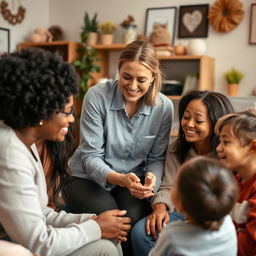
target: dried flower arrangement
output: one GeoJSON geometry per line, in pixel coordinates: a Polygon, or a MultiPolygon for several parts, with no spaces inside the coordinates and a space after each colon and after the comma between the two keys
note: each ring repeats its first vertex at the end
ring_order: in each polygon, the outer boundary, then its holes
{"type": "Polygon", "coordinates": [[[135,21],[134,17],[132,15],[128,15],[127,19],[124,19],[122,23],[120,23],[120,26],[124,27],[122,28],[134,27],[134,28],[138,26],[134,23],[135,21]]]}

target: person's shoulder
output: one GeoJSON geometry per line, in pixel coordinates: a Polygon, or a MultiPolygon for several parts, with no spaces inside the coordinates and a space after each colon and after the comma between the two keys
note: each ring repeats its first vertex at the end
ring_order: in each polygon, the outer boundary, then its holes
{"type": "Polygon", "coordinates": [[[171,153],[177,153],[177,147],[178,141],[178,137],[174,137],[176,138],[173,138],[168,148],[168,152],[171,153]]]}
{"type": "Polygon", "coordinates": [[[115,89],[117,85],[117,81],[113,80],[109,80],[103,83],[99,83],[89,88],[87,93],[93,93],[99,95],[106,95],[106,94],[111,92],[111,91],[115,90],[115,89]]]}
{"type": "Polygon", "coordinates": [[[166,103],[164,104],[172,105],[173,104],[171,99],[167,97],[167,96],[160,92],[157,94],[158,100],[160,100],[161,103],[166,103]]]}
{"type": "Polygon", "coordinates": [[[95,104],[104,105],[108,104],[107,105],[111,103],[118,84],[118,82],[113,80],[112,80],[105,81],[107,82],[97,84],[89,88],[85,96],[86,103],[87,102],[94,102],[95,104]]]}
{"type": "Polygon", "coordinates": [[[13,137],[14,136],[14,132],[12,128],[8,126],[2,121],[0,121],[0,135],[1,139],[0,141],[1,149],[3,145],[9,145],[10,141],[13,137]]]}

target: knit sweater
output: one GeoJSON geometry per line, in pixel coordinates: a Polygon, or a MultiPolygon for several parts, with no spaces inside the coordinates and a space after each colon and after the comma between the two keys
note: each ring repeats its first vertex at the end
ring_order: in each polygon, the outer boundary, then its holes
{"type": "Polygon", "coordinates": [[[52,209],[47,207],[48,201],[46,185],[44,173],[35,145],[31,145],[31,152],[17,136],[13,129],[0,122],[0,193],[1,197],[0,204],[0,238],[8,235],[11,240],[20,244],[37,254],[47,256],[53,255],[58,256],[68,255],[77,249],[93,241],[100,239],[101,235],[100,227],[95,221],[90,219],[94,215],[90,214],[67,214],[62,211],[58,213],[52,209]]]}
{"type": "Polygon", "coordinates": [[[242,181],[240,174],[237,174],[236,177],[239,189],[239,194],[238,199],[231,213],[231,216],[234,223],[237,231],[238,241],[238,256],[256,256],[256,174],[244,181],[242,181]]]}

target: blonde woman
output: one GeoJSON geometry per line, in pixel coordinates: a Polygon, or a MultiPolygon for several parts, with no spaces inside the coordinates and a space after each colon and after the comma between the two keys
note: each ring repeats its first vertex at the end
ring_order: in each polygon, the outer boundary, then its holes
{"type": "MultiPolygon", "coordinates": [[[[152,197],[159,187],[164,167],[165,153],[169,139],[169,135],[173,117],[173,104],[167,97],[160,93],[162,80],[158,57],[154,48],[150,43],[143,41],[134,41],[126,46],[120,55],[118,67],[119,73],[119,79],[115,81],[110,81],[91,87],[84,98],[80,123],[81,137],[80,145],[73,156],[70,165],[73,176],[64,189],[65,198],[68,205],[74,212],[93,212],[100,213],[108,209],[125,209],[133,224],[150,212],[150,206],[147,198],[152,197]],[[90,192],[95,195],[89,197],[83,196],[90,192]]],[[[132,255],[131,248],[126,242],[127,248],[123,252],[128,255],[132,255]]]]}

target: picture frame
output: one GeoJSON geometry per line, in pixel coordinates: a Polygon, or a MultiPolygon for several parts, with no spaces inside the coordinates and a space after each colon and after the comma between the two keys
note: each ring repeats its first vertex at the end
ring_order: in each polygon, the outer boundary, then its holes
{"type": "Polygon", "coordinates": [[[175,37],[176,19],[177,7],[161,7],[157,8],[147,8],[146,13],[145,30],[145,34],[147,38],[149,38],[152,32],[154,24],[160,24],[162,25],[167,24],[167,29],[169,33],[170,37],[170,41],[172,45],[173,43],[174,45],[175,37]]]}
{"type": "Polygon", "coordinates": [[[252,3],[254,4],[251,4],[250,14],[250,18],[249,35],[249,44],[254,45],[256,45],[256,3],[252,3]]]}
{"type": "Polygon", "coordinates": [[[209,4],[204,4],[202,5],[192,5],[186,6],[184,5],[179,7],[179,18],[178,33],[178,37],[181,38],[206,38],[208,35],[208,18],[209,4]]]}
{"type": "Polygon", "coordinates": [[[10,33],[9,29],[0,27],[0,55],[2,55],[4,53],[9,53],[10,51],[10,33]]]}

